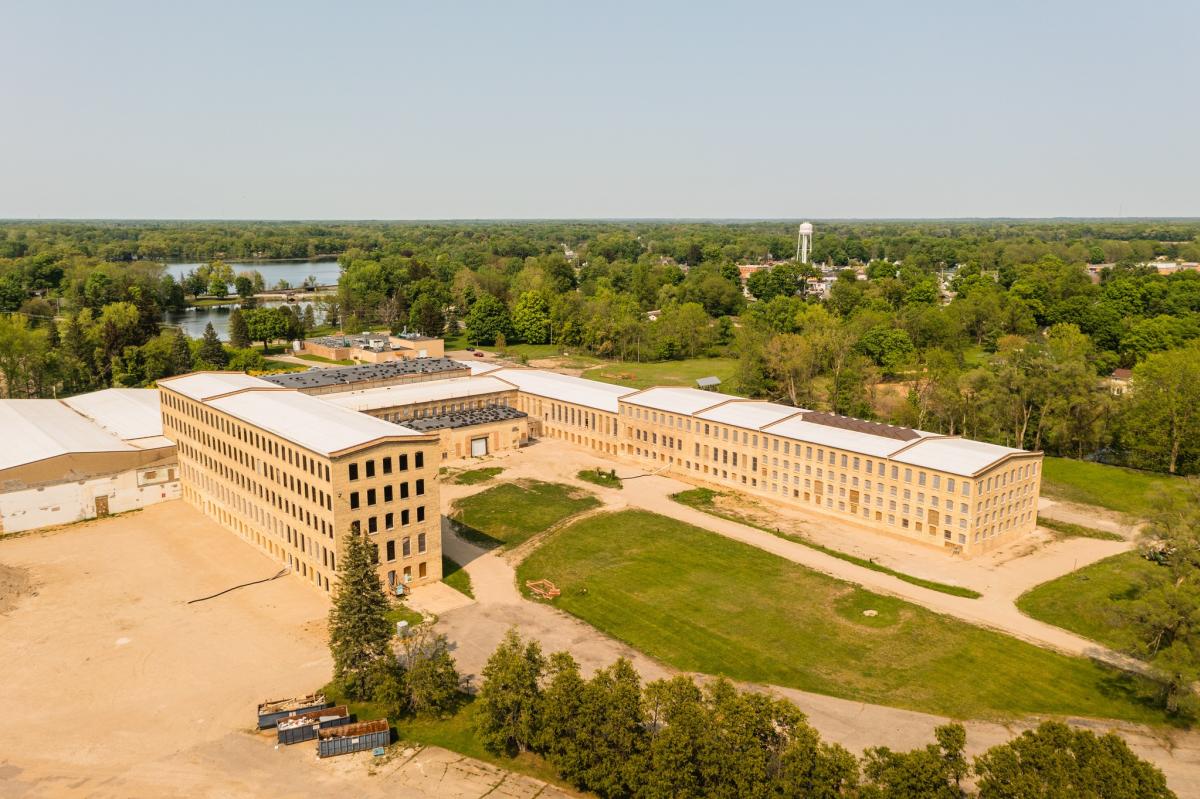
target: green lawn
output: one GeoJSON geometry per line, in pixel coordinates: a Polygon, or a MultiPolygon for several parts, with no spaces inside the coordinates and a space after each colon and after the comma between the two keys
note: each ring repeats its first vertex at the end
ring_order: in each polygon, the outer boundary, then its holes
{"type": "Polygon", "coordinates": [[[287,371],[292,372],[306,369],[306,367],[291,362],[276,360],[277,359],[266,358],[265,361],[267,368],[273,371],[287,371]]]}
{"type": "Polygon", "coordinates": [[[491,547],[500,546],[511,547],[571,516],[599,505],[599,500],[589,493],[567,485],[529,480],[501,484],[482,492],[456,501],[452,515],[456,522],[459,535],[477,545],[491,547]]]}
{"type": "Polygon", "coordinates": [[[1076,715],[1163,723],[1167,716],[1152,704],[1153,688],[1138,678],[1081,659],[1069,657],[841,582],[750,546],[662,516],[633,510],[590,517],[567,527],[546,542],[518,567],[518,581],[549,578],[563,591],[555,604],[636,648],[677,668],[759,683],[776,684],[851,699],[964,718],[1008,718],[1028,714],[1076,715]]]}
{"type": "MultiPolygon", "coordinates": [[[[588,370],[582,375],[586,378],[640,389],[655,386],[676,386],[695,387],[695,382],[699,377],[716,376],[722,381],[720,391],[733,392],[738,359],[725,357],[654,362],[607,362],[588,370]]],[[[713,403],[720,402],[718,397],[713,403]]]]}
{"type": "Polygon", "coordinates": [[[1118,650],[1128,650],[1133,642],[1129,629],[1122,620],[1122,606],[1139,596],[1144,579],[1160,568],[1134,551],[1113,556],[1038,586],[1021,596],[1017,601],[1018,608],[1031,617],[1074,632],[1118,650]]]}
{"type": "Polygon", "coordinates": [[[474,598],[470,575],[457,563],[443,554],[442,559],[442,566],[443,572],[442,581],[451,587],[469,597],[474,598]]]}
{"type": "Polygon", "coordinates": [[[451,478],[452,482],[459,484],[472,485],[487,481],[491,479],[504,471],[502,467],[484,467],[481,468],[463,471],[456,474],[451,478]]]}
{"type": "Polygon", "coordinates": [[[1111,532],[1045,517],[1038,515],[1037,524],[1052,531],[1057,539],[1080,537],[1092,538],[1102,540],[1120,541],[1124,539],[1121,535],[1111,532]]]}
{"type": "Polygon", "coordinates": [[[946,584],[906,574],[870,560],[827,547],[800,535],[790,534],[758,524],[754,519],[718,508],[714,502],[717,493],[708,488],[697,488],[671,494],[672,500],[717,517],[753,527],[873,571],[884,573],[911,584],[952,595],[975,599],[983,596],[980,592],[965,587],[946,584]]]}
{"type": "Polygon", "coordinates": [[[396,622],[403,621],[407,621],[410,626],[415,626],[421,623],[424,618],[422,614],[410,608],[403,602],[395,602],[386,615],[388,621],[394,626],[396,622]]]}
{"type": "Polygon", "coordinates": [[[1115,511],[1142,516],[1147,515],[1156,504],[1156,497],[1162,492],[1182,491],[1187,482],[1184,478],[1058,457],[1045,457],[1043,468],[1042,494],[1049,497],[1107,508],[1115,511]]]}
{"type": "Polygon", "coordinates": [[[597,469],[586,469],[578,472],[576,476],[578,479],[609,488],[622,489],[622,480],[612,470],[606,471],[597,467],[597,469]]]}
{"type": "Polygon", "coordinates": [[[296,357],[303,360],[327,364],[347,366],[356,364],[357,362],[351,359],[332,359],[309,353],[298,353],[296,357]]]}

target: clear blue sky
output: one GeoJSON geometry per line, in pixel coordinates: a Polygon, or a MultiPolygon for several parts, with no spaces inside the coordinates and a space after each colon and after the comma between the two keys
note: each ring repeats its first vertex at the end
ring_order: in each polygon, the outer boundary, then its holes
{"type": "Polygon", "coordinates": [[[840,217],[1200,215],[1200,4],[1196,2],[845,2],[809,3],[593,2],[129,2],[8,1],[0,15],[0,217],[207,218],[840,217]]]}

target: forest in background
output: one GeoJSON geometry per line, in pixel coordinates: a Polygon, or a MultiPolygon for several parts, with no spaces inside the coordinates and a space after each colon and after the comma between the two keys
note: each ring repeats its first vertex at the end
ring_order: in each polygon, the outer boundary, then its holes
{"type": "Polygon", "coordinates": [[[339,257],[342,280],[324,310],[346,330],[376,328],[465,335],[478,345],[545,344],[619,361],[669,361],[721,355],[736,357],[738,394],[1138,468],[1186,474],[1200,469],[1200,272],[1157,273],[1154,260],[1200,261],[1200,221],[1194,220],[817,221],[811,265],[795,264],[795,222],[447,222],[443,223],[89,222],[0,222],[0,370],[7,397],[61,396],[111,385],[149,385],[162,376],[204,367],[267,368],[249,341],[300,336],[313,324],[284,310],[254,308],[252,275],[232,275],[247,306],[231,345],[188,338],[161,325],[163,309],[184,307],[209,293],[226,260],[339,257]],[[202,279],[174,281],[161,266],[166,260],[213,263],[202,279]],[[785,262],[751,277],[744,297],[736,266],[771,259],[785,262]],[[823,299],[804,292],[819,275],[818,266],[838,275],[823,299]],[[1129,390],[1116,395],[1105,378],[1117,367],[1134,370],[1129,390]],[[1108,264],[1095,284],[1086,270],[1089,264],[1108,264]]]}

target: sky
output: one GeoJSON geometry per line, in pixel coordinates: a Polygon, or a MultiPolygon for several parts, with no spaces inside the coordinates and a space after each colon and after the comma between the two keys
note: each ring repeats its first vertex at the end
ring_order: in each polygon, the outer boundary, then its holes
{"type": "Polygon", "coordinates": [[[924,2],[554,2],[425,0],[421,2],[137,2],[0,0],[0,218],[341,219],[624,218],[878,218],[1200,216],[1200,2],[924,2]]]}

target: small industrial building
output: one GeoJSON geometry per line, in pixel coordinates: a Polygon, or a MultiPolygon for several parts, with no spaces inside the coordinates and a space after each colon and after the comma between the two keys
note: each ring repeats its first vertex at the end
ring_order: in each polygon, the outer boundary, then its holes
{"type": "Polygon", "coordinates": [[[63,400],[41,399],[0,400],[0,527],[0,535],[67,523],[131,510],[181,496],[176,446],[163,435],[158,391],[150,389],[109,389],[63,400]]]}
{"type": "Polygon", "coordinates": [[[356,335],[339,334],[303,340],[301,347],[305,353],[333,360],[353,360],[365,363],[380,363],[403,359],[426,358],[440,358],[444,356],[444,341],[440,338],[423,336],[411,333],[396,334],[366,332],[356,335]]]}

